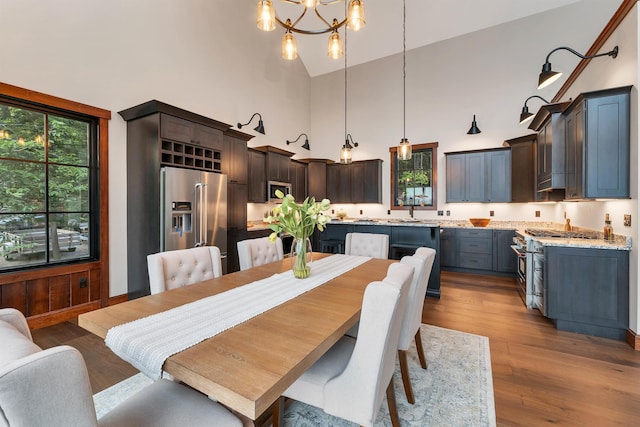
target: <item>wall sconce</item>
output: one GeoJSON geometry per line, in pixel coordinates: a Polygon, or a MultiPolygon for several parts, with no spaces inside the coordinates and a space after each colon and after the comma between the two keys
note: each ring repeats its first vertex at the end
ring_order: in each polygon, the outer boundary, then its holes
{"type": "Polygon", "coordinates": [[[550,102],[540,96],[534,95],[529,97],[525,100],[525,101],[520,117],[520,124],[524,124],[526,122],[530,120],[534,117],[534,114],[529,112],[527,105],[527,103],[530,99],[534,98],[538,98],[543,101],[547,104],[550,102]]]}
{"type": "Polygon", "coordinates": [[[481,130],[478,128],[475,115],[473,115],[473,118],[471,126],[467,134],[477,134],[481,133],[481,130]]]}
{"type": "Polygon", "coordinates": [[[568,47],[559,47],[552,50],[547,56],[541,72],[539,76],[538,89],[541,89],[551,84],[561,77],[562,73],[552,71],[551,64],[549,60],[552,53],[558,50],[567,50],[583,59],[590,59],[603,56],[611,56],[612,58],[616,58],[618,53],[618,46],[615,46],[612,51],[589,56],[585,56],[568,47]]]}
{"type": "Polygon", "coordinates": [[[238,123],[237,124],[237,128],[240,129],[244,126],[248,125],[253,119],[256,115],[259,117],[259,121],[257,126],[254,129],[255,131],[260,133],[264,135],[265,134],[265,130],[262,118],[260,114],[261,113],[254,113],[248,122],[244,124],[238,123]]]}
{"type": "Polygon", "coordinates": [[[340,154],[340,163],[345,164],[352,163],[352,154],[351,152],[354,147],[358,147],[358,143],[353,141],[352,135],[347,134],[345,138],[345,143],[342,147],[340,154]]]}
{"type": "Polygon", "coordinates": [[[310,147],[308,137],[305,133],[301,133],[296,139],[292,141],[288,140],[286,142],[287,146],[288,145],[292,143],[296,143],[303,135],[305,138],[305,140],[303,146],[302,144],[302,148],[307,149],[305,150],[310,150],[310,147]]]}

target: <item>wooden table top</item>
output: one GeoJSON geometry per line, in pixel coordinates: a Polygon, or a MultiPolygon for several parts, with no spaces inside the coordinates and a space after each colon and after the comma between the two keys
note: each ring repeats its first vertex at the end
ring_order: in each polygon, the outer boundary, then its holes
{"type": "MultiPolygon", "coordinates": [[[[267,410],[289,386],[333,345],[359,318],[364,290],[369,283],[385,277],[388,267],[394,260],[372,259],[344,274],[283,304],[200,343],[167,359],[162,369],[177,379],[210,396],[237,412],[253,420],[267,410]]],[[[190,286],[140,298],[79,315],[79,326],[103,338],[112,327],[154,314],[264,278],[291,268],[291,259],[285,260],[230,274],[190,286]]],[[[329,255],[314,254],[315,259],[329,255]]]]}

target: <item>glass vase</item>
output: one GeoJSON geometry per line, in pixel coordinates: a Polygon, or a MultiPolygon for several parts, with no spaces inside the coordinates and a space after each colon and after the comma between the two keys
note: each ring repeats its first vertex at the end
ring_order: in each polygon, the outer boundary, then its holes
{"type": "Polygon", "coordinates": [[[310,267],[309,265],[312,261],[312,248],[310,239],[308,237],[300,239],[294,238],[292,243],[290,256],[292,261],[292,269],[294,277],[302,279],[307,278],[310,274],[310,267]]]}

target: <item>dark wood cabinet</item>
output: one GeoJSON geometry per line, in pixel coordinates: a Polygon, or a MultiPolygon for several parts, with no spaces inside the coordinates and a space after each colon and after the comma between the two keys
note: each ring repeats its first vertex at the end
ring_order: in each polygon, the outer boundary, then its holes
{"type": "Polygon", "coordinates": [[[308,196],[307,185],[307,164],[297,161],[291,159],[290,166],[290,172],[292,188],[292,193],[297,201],[301,202],[308,196]]]}
{"type": "Polygon", "coordinates": [[[231,132],[234,132],[231,129],[224,134],[224,154],[223,171],[227,176],[227,183],[248,184],[248,150],[246,140],[235,138],[231,132]]]}
{"type": "Polygon", "coordinates": [[[578,96],[566,110],[567,176],[567,184],[566,195],[567,199],[598,198],[628,198],[630,194],[630,86],[585,93],[578,96]]]}
{"type": "Polygon", "coordinates": [[[212,148],[218,150],[222,150],[223,140],[223,130],[167,114],[161,114],[160,130],[161,138],[186,143],[193,144],[199,146],[212,148]]]}
{"type": "Polygon", "coordinates": [[[458,263],[457,258],[457,243],[456,228],[440,228],[440,265],[443,267],[457,267],[458,263]]]}
{"type": "Polygon", "coordinates": [[[537,133],[507,140],[502,145],[510,146],[511,150],[511,202],[520,203],[524,203],[536,201],[536,174],[537,152],[537,133]]]}
{"type": "Polygon", "coordinates": [[[268,180],[272,181],[287,182],[287,183],[291,182],[290,167],[290,156],[270,151],[268,151],[266,155],[267,175],[268,180]]]}
{"type": "Polygon", "coordinates": [[[457,231],[458,265],[461,268],[493,271],[493,244],[492,231],[487,229],[460,229],[457,231]]]}
{"type": "Polygon", "coordinates": [[[621,250],[544,246],[544,303],[547,317],[553,319],[557,329],[621,340],[625,339],[629,320],[629,252],[621,250]]]}
{"type": "Polygon", "coordinates": [[[307,172],[308,182],[307,180],[308,191],[308,195],[315,197],[315,199],[319,201],[327,197],[327,164],[329,161],[322,160],[308,159],[307,172]]]}
{"type": "Polygon", "coordinates": [[[568,102],[558,103],[543,105],[539,110],[529,127],[531,129],[538,132],[537,145],[538,145],[537,160],[537,191],[550,191],[556,189],[560,189],[564,190],[566,186],[566,162],[565,119],[563,112],[569,104],[568,102]]]}
{"type": "Polygon", "coordinates": [[[267,201],[266,158],[266,154],[263,152],[250,149],[248,151],[248,181],[249,185],[248,192],[248,201],[250,202],[263,203],[267,201]]]}
{"type": "Polygon", "coordinates": [[[509,149],[504,148],[493,150],[483,150],[452,153],[446,153],[446,197],[447,203],[466,202],[509,202],[511,198],[511,154],[509,149]]]}
{"type": "Polygon", "coordinates": [[[382,159],[371,160],[354,162],[350,164],[330,164],[326,165],[326,184],[327,198],[333,203],[381,203],[382,159]]]}
{"type": "Polygon", "coordinates": [[[441,266],[452,271],[469,272],[484,274],[515,275],[517,266],[517,257],[511,248],[512,240],[515,235],[515,230],[511,229],[461,228],[442,228],[440,235],[440,260],[441,266]]]}

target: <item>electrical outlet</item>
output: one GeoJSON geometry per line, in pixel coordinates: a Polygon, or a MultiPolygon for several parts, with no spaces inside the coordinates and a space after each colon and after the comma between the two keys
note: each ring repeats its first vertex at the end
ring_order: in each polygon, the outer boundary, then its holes
{"type": "Polygon", "coordinates": [[[629,214],[624,214],[624,221],[623,225],[626,227],[631,227],[631,215],[629,214]]]}
{"type": "Polygon", "coordinates": [[[438,216],[443,216],[444,214],[445,213],[441,210],[438,210],[437,213],[438,216]]]}
{"type": "Polygon", "coordinates": [[[446,212],[446,216],[450,216],[451,213],[450,210],[447,210],[446,212]]]}
{"type": "Polygon", "coordinates": [[[390,215],[391,214],[391,210],[387,210],[387,215],[390,215]]]}
{"type": "Polygon", "coordinates": [[[492,210],[489,211],[489,216],[492,217],[494,216],[494,211],[492,210]]]}
{"type": "Polygon", "coordinates": [[[359,210],[360,215],[364,214],[363,213],[363,210],[361,210],[363,209],[359,210]]]}
{"type": "Polygon", "coordinates": [[[79,279],[79,287],[82,288],[86,288],[87,286],[87,278],[83,277],[79,279]]]}
{"type": "Polygon", "coordinates": [[[540,211],[536,210],[535,213],[535,217],[540,217],[540,211]]]}

